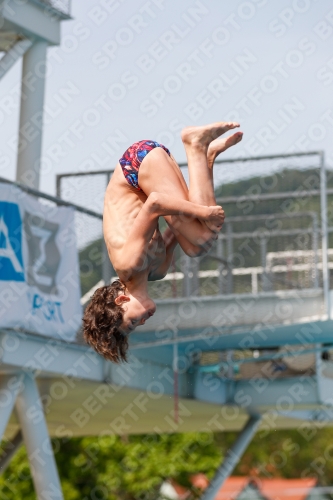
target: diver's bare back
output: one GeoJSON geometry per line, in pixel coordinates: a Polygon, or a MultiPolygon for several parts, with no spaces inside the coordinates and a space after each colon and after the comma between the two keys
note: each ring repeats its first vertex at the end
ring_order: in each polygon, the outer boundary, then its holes
{"type": "MultiPolygon", "coordinates": [[[[104,236],[110,259],[115,270],[118,273],[122,255],[122,250],[132,227],[134,221],[148,197],[140,190],[138,190],[129,185],[123,174],[120,164],[118,163],[112,176],[105,194],[103,218],[103,228],[104,236]]],[[[151,252],[149,252],[150,256],[149,263],[151,268],[159,264],[153,260],[160,260],[161,256],[155,259],[151,257],[151,252]]],[[[160,245],[165,246],[159,231],[156,231],[157,235],[154,235],[153,240],[157,239],[160,245]]],[[[158,254],[163,253],[164,248],[160,248],[158,254]]],[[[158,223],[156,223],[156,229],[158,229],[158,223]]]]}

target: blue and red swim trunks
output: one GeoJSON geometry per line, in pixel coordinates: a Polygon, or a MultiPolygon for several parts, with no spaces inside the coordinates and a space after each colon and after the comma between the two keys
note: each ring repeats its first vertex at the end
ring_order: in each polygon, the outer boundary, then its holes
{"type": "Polygon", "coordinates": [[[128,148],[120,159],[119,161],[124,175],[128,183],[136,189],[141,190],[141,189],[138,183],[138,175],[140,166],[143,160],[148,153],[156,147],[160,147],[164,149],[169,156],[171,156],[170,151],[166,147],[159,143],[154,141],[146,140],[141,141],[137,142],[128,148]]]}

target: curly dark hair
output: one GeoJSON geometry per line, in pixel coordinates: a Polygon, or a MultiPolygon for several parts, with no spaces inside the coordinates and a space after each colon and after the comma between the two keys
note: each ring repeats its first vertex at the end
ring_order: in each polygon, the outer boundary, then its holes
{"type": "Polygon", "coordinates": [[[126,335],[119,331],[119,327],[123,320],[123,308],[114,302],[119,293],[124,293],[126,288],[119,280],[115,280],[112,284],[98,288],[93,295],[91,301],[85,310],[83,320],[83,334],[86,341],[96,352],[112,362],[118,363],[121,361],[127,361],[128,340],[126,335]]]}

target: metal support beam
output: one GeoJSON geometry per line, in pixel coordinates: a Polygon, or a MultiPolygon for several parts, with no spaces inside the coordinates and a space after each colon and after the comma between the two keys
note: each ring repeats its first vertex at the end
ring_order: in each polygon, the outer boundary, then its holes
{"type": "Polygon", "coordinates": [[[18,154],[16,180],[21,183],[38,190],[39,183],[42,141],[44,96],[45,86],[47,41],[43,40],[37,40],[25,54],[23,58],[22,74],[21,95],[20,121],[19,128],[18,154]]]}
{"type": "Polygon", "coordinates": [[[210,485],[202,496],[202,500],[214,500],[218,492],[226,480],[231,474],[252,439],[256,432],[261,420],[261,415],[252,415],[241,432],[236,441],[230,450],[228,450],[227,454],[222,464],[219,468],[210,485]]]}
{"type": "Polygon", "coordinates": [[[31,46],[32,45],[32,41],[28,39],[23,39],[15,43],[5,54],[0,61],[0,81],[3,77],[15,63],[19,59],[20,59],[31,46]]]}
{"type": "Polygon", "coordinates": [[[15,403],[16,399],[21,387],[22,382],[22,378],[20,375],[15,374],[11,375],[1,375],[0,378],[0,442],[5,431],[15,403]]]}
{"type": "Polygon", "coordinates": [[[30,376],[26,374],[24,377],[24,388],[17,397],[16,408],[26,447],[31,469],[34,484],[38,500],[54,499],[63,500],[63,496],[54,456],[44,414],[41,408],[43,408],[35,380],[30,376]],[[35,408],[35,411],[30,411],[35,408]]]}
{"type": "Polygon", "coordinates": [[[23,443],[23,437],[21,431],[18,431],[14,438],[6,444],[1,455],[0,462],[0,474],[2,474],[5,470],[9,464],[12,458],[21,446],[23,443]]]}

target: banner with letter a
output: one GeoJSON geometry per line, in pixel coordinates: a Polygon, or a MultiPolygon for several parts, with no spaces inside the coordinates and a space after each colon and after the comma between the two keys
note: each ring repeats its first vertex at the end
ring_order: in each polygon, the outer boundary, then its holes
{"type": "Polygon", "coordinates": [[[0,183],[0,328],[14,328],[72,342],[81,323],[82,313],[80,302],[81,291],[80,286],[78,255],[76,244],[73,209],[39,202],[33,197],[16,187],[5,183],[0,183]]]}

